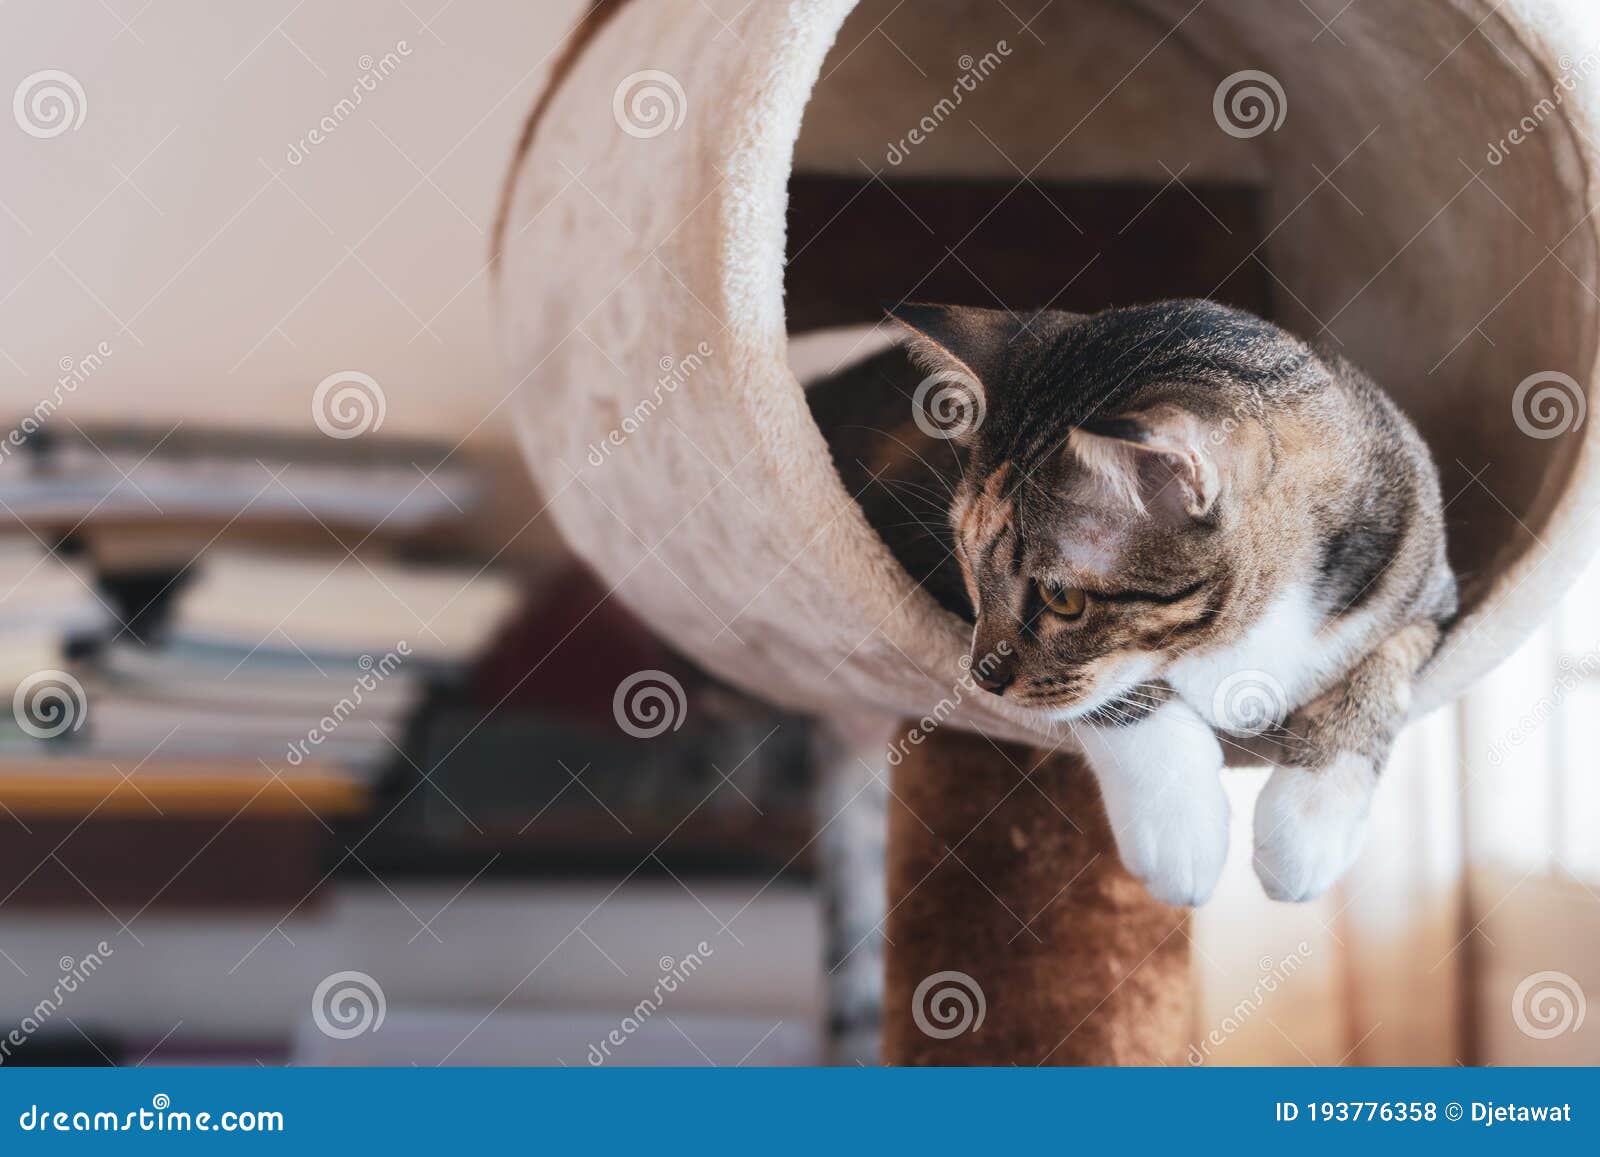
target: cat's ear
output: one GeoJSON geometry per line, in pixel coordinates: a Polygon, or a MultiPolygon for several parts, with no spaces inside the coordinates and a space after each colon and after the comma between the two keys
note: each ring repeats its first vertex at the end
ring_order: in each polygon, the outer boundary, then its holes
{"type": "Polygon", "coordinates": [[[1070,431],[1067,450],[1116,495],[1143,512],[1152,507],[1180,510],[1193,518],[1202,518],[1210,512],[1220,491],[1221,477],[1215,453],[1216,443],[1199,418],[1180,406],[1164,402],[1141,411],[1090,421],[1070,431]]]}
{"type": "Polygon", "coordinates": [[[914,361],[929,373],[946,372],[969,378],[984,392],[996,389],[1014,341],[1025,329],[1023,319],[1010,311],[917,303],[885,305],[886,314],[906,330],[908,349],[914,361]]]}

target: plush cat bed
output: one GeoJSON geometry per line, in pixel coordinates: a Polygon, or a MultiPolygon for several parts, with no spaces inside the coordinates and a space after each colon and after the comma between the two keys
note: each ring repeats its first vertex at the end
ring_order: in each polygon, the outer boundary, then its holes
{"type": "MultiPolygon", "coordinates": [[[[510,185],[501,263],[501,335],[528,459],[570,544],[647,623],[723,677],[793,708],[921,716],[960,678],[970,630],[911,584],[842,487],[785,356],[785,205],[791,172],[1160,182],[1181,193],[1208,180],[1252,181],[1263,188],[1270,232],[1261,253],[1284,323],[1351,356],[1397,397],[1430,441],[1444,477],[1453,561],[1464,580],[1464,610],[1418,690],[1416,712],[1442,704],[1510,651],[1554,604],[1595,547],[1594,423],[1582,419],[1595,388],[1600,272],[1593,147],[1600,61],[1563,53],[1600,35],[1589,0],[1436,0],[1395,5],[1322,5],[1326,26],[1303,6],[1258,0],[1196,6],[1189,0],[1056,0],[1027,25],[991,0],[933,0],[903,9],[888,0],[767,0],[749,5],[657,0],[619,4],[564,61],[510,185]]],[[[1000,699],[966,696],[948,722],[1046,746],[1071,741],[1000,699]]]]}

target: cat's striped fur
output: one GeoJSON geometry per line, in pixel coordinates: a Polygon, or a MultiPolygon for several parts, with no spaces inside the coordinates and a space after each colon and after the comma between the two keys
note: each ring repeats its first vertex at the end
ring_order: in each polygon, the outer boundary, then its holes
{"type": "Polygon", "coordinates": [[[1226,741],[1271,751],[1279,765],[1256,807],[1256,870],[1270,896],[1305,900],[1329,887],[1355,856],[1376,777],[1408,708],[1410,686],[1456,609],[1436,473],[1423,440],[1385,394],[1346,360],[1317,352],[1269,322],[1207,301],[1176,301],[1082,315],[909,305],[892,310],[908,341],[814,388],[809,395],[845,480],[897,555],[947,605],[974,620],[973,659],[1005,654],[987,688],[1075,727],[1092,762],[1126,865],[1168,902],[1203,903],[1215,884],[1227,846],[1227,810],[1218,778],[1226,741]],[[929,379],[967,391],[977,421],[955,449],[912,421],[911,402],[929,379]],[[1085,591],[1083,612],[1065,617],[1048,607],[1074,603],[1085,591]]]}

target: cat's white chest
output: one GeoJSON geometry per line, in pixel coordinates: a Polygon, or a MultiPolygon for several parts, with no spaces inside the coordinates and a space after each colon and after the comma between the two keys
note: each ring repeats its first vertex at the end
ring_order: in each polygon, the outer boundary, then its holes
{"type": "Polygon", "coordinates": [[[1308,589],[1296,586],[1282,594],[1234,646],[1181,657],[1167,668],[1165,678],[1181,697],[1216,729],[1239,734],[1254,733],[1280,721],[1323,683],[1329,673],[1342,665],[1349,652],[1354,625],[1335,631],[1323,630],[1323,618],[1308,589]]]}

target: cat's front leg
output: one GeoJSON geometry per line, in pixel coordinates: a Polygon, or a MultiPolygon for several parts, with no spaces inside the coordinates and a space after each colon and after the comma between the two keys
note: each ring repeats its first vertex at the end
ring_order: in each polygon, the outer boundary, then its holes
{"type": "Polygon", "coordinates": [[[1215,888],[1227,855],[1229,808],[1220,780],[1223,753],[1213,730],[1191,707],[1174,697],[1134,722],[1116,725],[1077,724],[1078,735],[1099,785],[1121,860],[1131,873],[1143,881],[1152,895],[1167,904],[1197,906],[1206,902],[1215,888]]]}
{"type": "Polygon", "coordinates": [[[1284,767],[1274,770],[1255,805],[1253,866],[1269,899],[1301,902],[1317,898],[1336,882],[1355,861],[1362,847],[1371,799],[1379,776],[1374,761],[1353,753],[1340,753],[1323,767],[1284,767]]]}
{"type": "Polygon", "coordinates": [[[1291,717],[1287,727],[1294,764],[1275,769],[1258,799],[1254,815],[1254,867],[1267,895],[1275,900],[1308,901],[1321,895],[1347,871],[1359,854],[1378,777],[1409,708],[1412,679],[1437,646],[1438,629],[1430,622],[1405,627],[1358,663],[1343,683],[1291,717]]]}

